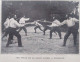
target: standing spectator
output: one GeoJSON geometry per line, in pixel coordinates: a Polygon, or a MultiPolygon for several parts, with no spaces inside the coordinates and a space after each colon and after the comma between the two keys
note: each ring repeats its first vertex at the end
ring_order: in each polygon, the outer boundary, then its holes
{"type": "MultiPolygon", "coordinates": [[[[3,33],[4,31],[2,38],[2,39],[10,33],[7,31],[9,27],[10,17],[9,15],[8,17],[4,23],[4,28],[3,33]]],[[[13,36],[11,39],[11,45],[13,41],[13,36]]]]}
{"type": "Polygon", "coordinates": [[[6,31],[9,26],[10,17],[8,16],[5,22],[4,21],[4,26],[3,33],[4,33],[2,38],[5,38],[3,37],[7,36],[8,33],[6,31]]]}

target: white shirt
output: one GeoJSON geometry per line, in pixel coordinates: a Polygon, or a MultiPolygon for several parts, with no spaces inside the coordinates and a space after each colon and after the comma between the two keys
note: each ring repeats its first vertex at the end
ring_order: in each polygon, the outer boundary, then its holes
{"type": "Polygon", "coordinates": [[[57,20],[53,21],[51,25],[50,26],[50,27],[59,26],[60,22],[56,19],[57,20]]]}
{"type": "Polygon", "coordinates": [[[22,25],[17,22],[14,18],[11,18],[9,23],[9,27],[15,28],[20,27],[22,27],[22,25]]]}
{"type": "Polygon", "coordinates": [[[9,26],[10,19],[8,17],[4,23],[5,28],[8,28],[9,26]]]}
{"type": "Polygon", "coordinates": [[[27,22],[29,20],[29,18],[26,18],[22,17],[19,22],[19,23],[23,24],[22,23],[24,24],[26,20],[27,22]]]}
{"type": "Polygon", "coordinates": [[[25,25],[25,21],[28,21],[29,19],[30,18],[26,18],[22,17],[19,22],[21,24],[24,26],[25,25]]]}
{"type": "Polygon", "coordinates": [[[75,21],[76,22],[80,21],[75,18],[71,18],[71,19],[66,20],[61,23],[60,25],[68,24],[66,25],[69,27],[71,27],[75,25],[75,21]]]}

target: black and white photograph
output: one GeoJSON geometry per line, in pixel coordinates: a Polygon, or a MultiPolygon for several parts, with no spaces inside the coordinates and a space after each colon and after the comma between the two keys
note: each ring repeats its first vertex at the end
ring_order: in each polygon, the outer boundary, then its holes
{"type": "Polygon", "coordinates": [[[79,1],[2,1],[2,10],[1,17],[2,15],[1,22],[1,54],[79,54],[79,1]]]}

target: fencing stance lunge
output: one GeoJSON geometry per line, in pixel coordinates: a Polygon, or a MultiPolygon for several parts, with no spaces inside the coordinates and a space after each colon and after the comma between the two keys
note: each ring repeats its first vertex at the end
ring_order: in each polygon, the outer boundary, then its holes
{"type": "Polygon", "coordinates": [[[14,35],[17,37],[18,41],[18,47],[22,47],[21,36],[17,30],[16,32],[16,28],[19,27],[24,27],[20,24],[14,19],[16,17],[12,18],[11,18],[9,22],[9,27],[7,31],[9,34],[8,43],[7,41],[6,47],[8,47],[10,43],[13,36],[14,35]]]}
{"type": "Polygon", "coordinates": [[[25,33],[26,37],[27,36],[27,32],[26,28],[24,24],[25,24],[25,22],[29,20],[29,18],[25,18],[25,16],[21,18],[19,22],[22,26],[23,24],[23,27],[20,27],[19,32],[23,29],[25,33]]]}
{"type": "Polygon", "coordinates": [[[65,35],[64,37],[64,41],[63,46],[66,46],[66,42],[71,33],[73,34],[74,46],[76,45],[77,35],[78,31],[78,27],[75,26],[75,23],[80,21],[78,20],[72,16],[68,16],[68,19],[63,21],[59,26],[66,24],[67,24],[68,28],[68,30],[65,35]]]}
{"type": "Polygon", "coordinates": [[[44,30],[41,29],[42,25],[38,22],[41,20],[36,20],[38,21],[34,21],[35,27],[34,29],[36,34],[36,29],[38,28],[42,31],[44,30]]]}
{"type": "Polygon", "coordinates": [[[57,32],[61,40],[62,37],[61,36],[61,30],[59,26],[57,25],[61,23],[56,19],[51,23],[53,24],[49,27],[51,27],[50,34],[50,40],[52,38],[52,34],[53,32],[57,32]]]}
{"type": "Polygon", "coordinates": [[[61,40],[62,36],[61,38],[61,31],[59,26],[57,25],[60,24],[60,23],[56,18],[53,22],[49,22],[53,24],[45,26],[44,27],[44,32],[43,30],[45,36],[45,31],[49,29],[50,31],[50,40],[52,37],[52,33],[54,32],[56,35],[58,32],[58,34],[61,40]],[[57,32],[57,33],[56,33],[56,32],[57,32]]]}

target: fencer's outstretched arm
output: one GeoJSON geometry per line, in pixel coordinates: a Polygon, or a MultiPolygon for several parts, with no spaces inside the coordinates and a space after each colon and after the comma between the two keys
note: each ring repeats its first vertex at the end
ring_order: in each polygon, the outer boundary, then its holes
{"type": "Polygon", "coordinates": [[[25,22],[26,21],[30,20],[30,18],[24,18],[25,22]]]}
{"type": "Polygon", "coordinates": [[[58,26],[62,26],[62,25],[66,24],[66,20],[65,19],[62,23],[58,24],[58,26]]]}
{"type": "Polygon", "coordinates": [[[18,23],[19,22],[15,21],[15,25],[18,27],[23,27],[23,25],[18,23]]]}
{"type": "Polygon", "coordinates": [[[43,22],[47,23],[45,22],[51,23],[53,22],[47,21],[41,21],[43,22]]]}
{"type": "Polygon", "coordinates": [[[25,25],[28,24],[34,24],[34,22],[27,22],[29,23],[25,23],[25,25]]]}

